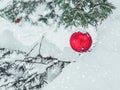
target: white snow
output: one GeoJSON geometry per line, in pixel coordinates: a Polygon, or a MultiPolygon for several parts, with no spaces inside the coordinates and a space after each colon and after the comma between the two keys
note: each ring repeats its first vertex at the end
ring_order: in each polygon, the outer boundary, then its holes
{"type": "Polygon", "coordinates": [[[115,4],[117,8],[109,18],[98,27],[98,31],[94,31],[96,29],[90,26],[86,31],[88,31],[92,37],[93,41],[93,46],[96,45],[91,52],[85,53],[84,54],[80,56],[70,48],[69,41],[70,35],[76,30],[81,30],[82,32],[82,28],[70,28],[66,29],[62,27],[61,27],[56,30],[56,26],[55,25],[49,26],[44,25],[44,24],[40,26],[33,26],[27,23],[26,22],[23,26],[22,23],[18,24],[11,23],[6,20],[2,18],[0,18],[0,47],[4,47],[12,49],[17,49],[24,50],[28,51],[31,47],[41,40],[42,35],[45,34],[45,39],[46,37],[45,43],[43,42],[44,46],[45,45],[49,51],[48,53],[46,49],[43,49],[43,53],[46,57],[46,54],[55,56],[62,60],[66,60],[77,61],[74,63],[72,63],[66,67],[60,75],[53,81],[44,88],[41,90],[120,90],[120,69],[119,71],[120,65],[120,28],[119,30],[120,22],[120,1],[118,0],[110,0],[111,2],[115,4]],[[50,46],[49,42],[54,44],[54,46],[50,46]]]}
{"type": "MultiPolygon", "coordinates": [[[[97,33],[99,35],[97,36],[98,42],[95,48],[89,53],[87,53],[81,56],[82,57],[77,57],[77,62],[72,64],[68,66],[63,70],[62,74],[58,76],[55,80],[43,89],[41,90],[120,90],[120,69],[119,71],[120,65],[120,28],[119,30],[120,22],[120,1],[118,0],[110,0],[111,2],[115,4],[117,8],[113,13],[106,21],[101,24],[103,25],[99,25],[97,33]]],[[[70,50],[69,52],[65,52],[69,54],[70,50]]],[[[73,57],[75,56],[70,56],[73,57]]]]}

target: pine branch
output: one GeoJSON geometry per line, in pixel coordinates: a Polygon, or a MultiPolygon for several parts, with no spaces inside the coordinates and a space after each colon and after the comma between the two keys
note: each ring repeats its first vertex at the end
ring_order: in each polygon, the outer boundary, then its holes
{"type": "MultiPolygon", "coordinates": [[[[15,60],[15,62],[26,62],[26,63],[33,63],[33,64],[49,64],[50,62],[60,62],[61,60],[58,59],[51,56],[48,56],[48,57],[44,57],[41,55],[41,57],[38,56],[38,57],[29,57],[29,58],[27,58],[28,60],[15,60]],[[41,58],[42,57],[42,58],[41,58]],[[29,59],[30,58],[30,59],[29,59]],[[41,60],[41,61],[40,61],[41,60]]],[[[70,61],[62,61],[66,63],[68,63],[68,64],[71,63],[70,61]]],[[[75,61],[72,61],[75,62],[75,61]]]]}
{"type": "MultiPolygon", "coordinates": [[[[61,73],[63,68],[67,65],[73,62],[71,61],[64,61],[60,60],[57,58],[50,56],[44,57],[40,52],[42,45],[43,42],[42,41],[44,37],[44,34],[41,40],[38,54],[38,55],[34,56],[36,57],[31,57],[30,54],[31,53],[35,50],[35,48],[38,44],[35,45],[28,53],[24,53],[21,51],[17,50],[11,51],[12,50],[7,50],[4,48],[0,48],[0,51],[2,51],[3,55],[5,55],[4,53],[8,52],[8,51],[12,52],[9,57],[10,60],[6,62],[4,60],[6,59],[6,55],[3,59],[3,56],[0,60],[0,79],[6,81],[1,83],[0,82],[0,87],[1,89],[4,88],[7,90],[11,89],[9,88],[14,88],[16,90],[31,90],[31,89],[35,90],[40,89],[45,86],[55,78],[61,73]],[[18,52],[24,56],[24,58],[20,60],[19,59],[15,60],[14,60],[10,57],[12,54],[16,54],[13,52],[18,52]],[[44,71],[40,72],[41,70],[37,68],[41,68],[41,67],[46,69],[44,71]]],[[[17,54],[18,56],[19,58],[19,54],[17,54]]]]}
{"type": "Polygon", "coordinates": [[[107,1],[109,0],[97,0],[99,1],[93,0],[61,0],[54,0],[50,1],[42,0],[35,0],[31,1],[31,0],[26,1],[22,0],[21,1],[13,0],[13,3],[4,8],[0,10],[0,16],[6,18],[14,23],[17,18],[24,19],[24,20],[29,22],[33,24],[36,23],[37,25],[41,24],[38,22],[46,23],[44,24],[48,24],[52,21],[51,20],[56,23],[56,21],[59,25],[64,25],[65,27],[69,27],[73,26],[77,27],[81,25],[83,27],[88,27],[90,23],[90,25],[96,26],[101,19],[103,20],[107,19],[107,18],[112,12],[115,8],[115,6],[111,3],[107,1]],[[30,16],[34,13],[35,13],[37,8],[43,5],[45,5],[45,8],[42,8],[48,13],[44,14],[40,12],[36,12],[38,13],[38,20],[34,21],[30,16]],[[60,11],[60,13],[56,13],[58,12],[59,9],[60,11]]]}

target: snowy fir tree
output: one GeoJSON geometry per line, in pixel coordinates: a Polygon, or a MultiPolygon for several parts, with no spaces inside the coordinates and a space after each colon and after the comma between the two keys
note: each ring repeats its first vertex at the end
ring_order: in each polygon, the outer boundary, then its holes
{"type": "MultiPolygon", "coordinates": [[[[88,28],[90,24],[94,27],[97,27],[99,23],[102,23],[112,12],[114,8],[115,10],[115,6],[107,0],[0,0],[1,5],[0,10],[0,17],[1,17],[9,22],[13,24],[15,23],[17,26],[20,22],[23,26],[26,22],[29,23],[33,26],[39,26],[44,23],[48,25],[56,24],[58,29],[62,25],[66,28],[73,27],[78,27],[80,26],[84,28],[88,28]],[[1,4],[4,2],[4,5],[1,4]]],[[[43,56],[41,52],[42,47],[43,47],[43,51],[47,49],[45,46],[44,48],[43,40],[48,48],[49,46],[49,44],[45,38],[45,35],[43,35],[39,43],[36,44],[31,48],[27,52],[23,50],[10,49],[5,47],[1,47],[0,50],[0,90],[39,90],[43,87],[45,86],[54,79],[62,72],[63,68],[69,64],[74,62],[75,61],[70,61],[62,60],[54,56],[43,56]],[[37,50],[37,52],[33,52],[37,50]]],[[[54,48],[54,44],[52,47],[48,52],[52,52],[50,50],[54,48]]]]}
{"type": "Polygon", "coordinates": [[[29,21],[29,22],[38,24],[39,22],[43,22],[47,24],[48,24],[50,20],[57,22],[58,22],[58,25],[64,24],[63,25],[67,26],[65,27],[72,26],[77,26],[82,25],[80,26],[86,27],[90,24],[95,26],[96,25],[100,22],[104,20],[112,13],[112,9],[115,9],[115,7],[110,3],[106,0],[9,0],[10,3],[3,8],[1,8],[0,12],[0,16],[5,18],[12,22],[17,22],[20,20],[29,21]],[[37,19],[35,20],[32,19],[32,15],[34,14],[36,15],[37,19]],[[40,12],[42,12],[41,7],[45,7],[43,8],[44,12],[42,13],[40,12]],[[35,14],[36,12],[38,14],[35,14]]]}

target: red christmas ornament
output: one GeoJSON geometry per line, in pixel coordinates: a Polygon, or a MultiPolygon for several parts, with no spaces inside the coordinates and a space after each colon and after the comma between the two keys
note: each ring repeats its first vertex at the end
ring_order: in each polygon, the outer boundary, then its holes
{"type": "Polygon", "coordinates": [[[22,20],[19,18],[18,17],[15,21],[16,24],[20,22],[22,20]]]}
{"type": "Polygon", "coordinates": [[[70,40],[70,44],[73,50],[75,50],[77,52],[82,52],[80,53],[84,52],[89,51],[87,50],[91,47],[92,43],[92,39],[89,33],[88,32],[84,33],[80,32],[76,32],[72,34],[70,40]]]}

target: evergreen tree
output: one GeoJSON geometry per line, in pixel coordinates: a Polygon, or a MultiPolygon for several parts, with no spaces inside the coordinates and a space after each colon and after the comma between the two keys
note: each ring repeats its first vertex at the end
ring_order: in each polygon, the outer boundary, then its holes
{"type": "Polygon", "coordinates": [[[33,24],[39,24],[39,22],[43,22],[47,24],[52,20],[54,23],[54,21],[58,23],[58,25],[59,25],[63,24],[66,27],[72,26],[76,26],[76,27],[80,25],[83,27],[88,27],[89,24],[95,26],[100,22],[104,20],[111,14],[113,9],[115,9],[114,5],[106,0],[11,0],[11,3],[7,5],[3,8],[1,8],[0,12],[0,16],[1,16],[11,21],[11,22],[15,22],[17,18],[24,20],[24,21],[28,21],[32,23],[33,24]],[[37,16],[37,19],[35,20],[33,20],[32,15],[34,15],[34,13],[36,18],[37,16]],[[40,7],[42,7],[42,10],[45,12],[42,12],[40,7]],[[36,13],[38,14],[35,14],[36,13]]]}
{"type": "MultiPolygon", "coordinates": [[[[9,0],[9,1],[4,7],[0,8],[0,16],[10,21],[10,22],[17,23],[21,21],[21,20],[25,22],[29,22],[34,25],[35,24],[39,25],[39,24],[43,23],[48,24],[56,22],[60,27],[60,25],[64,25],[65,27],[69,27],[73,26],[78,27],[78,26],[87,27],[90,25],[97,26],[99,22],[100,22],[106,19],[111,14],[113,9],[115,9],[115,6],[111,3],[106,0],[9,0]]],[[[58,75],[61,73],[63,68],[71,62],[67,61],[62,61],[57,58],[55,58],[51,56],[46,57],[42,56],[40,52],[36,56],[32,57],[30,54],[38,44],[36,44],[30,51],[29,53],[18,50],[11,50],[3,48],[0,48],[0,90],[11,90],[9,89],[16,90],[39,90],[51,81],[58,75]],[[45,71],[41,73],[40,71],[39,73],[38,67],[41,67],[42,64],[45,68],[45,71]],[[13,55],[21,58],[14,59],[16,58],[10,58],[14,56],[13,55]]],[[[41,48],[41,43],[40,46],[41,48]]]]}

